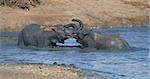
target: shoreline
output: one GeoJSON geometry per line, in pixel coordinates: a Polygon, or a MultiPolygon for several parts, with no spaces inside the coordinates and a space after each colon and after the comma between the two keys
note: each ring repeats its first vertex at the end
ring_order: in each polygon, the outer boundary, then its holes
{"type": "Polygon", "coordinates": [[[77,68],[72,66],[66,65],[62,64],[64,65],[54,65],[38,64],[13,64],[9,65],[0,65],[0,79],[96,79],[94,78],[99,79],[111,79],[111,78],[105,75],[99,75],[97,74],[93,71],[88,71],[77,68]]]}

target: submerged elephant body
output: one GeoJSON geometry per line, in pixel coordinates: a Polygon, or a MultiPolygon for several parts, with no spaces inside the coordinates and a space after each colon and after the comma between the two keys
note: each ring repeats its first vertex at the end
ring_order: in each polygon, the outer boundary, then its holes
{"type": "Polygon", "coordinates": [[[107,36],[101,35],[99,38],[98,36],[96,40],[95,38],[96,43],[95,41],[96,45],[96,48],[99,49],[122,49],[120,50],[124,49],[122,50],[130,49],[130,47],[128,43],[126,42],[128,41],[126,41],[120,37],[116,36],[112,36],[112,35],[107,36]]]}
{"type": "Polygon", "coordinates": [[[100,49],[129,49],[130,47],[128,43],[120,37],[112,35],[104,35],[94,32],[90,32],[92,31],[88,32],[89,33],[85,32],[87,33],[80,32],[79,35],[75,36],[76,37],[73,37],[77,39],[77,43],[78,41],[82,46],[84,49],[86,47],[100,49]]]}
{"type": "Polygon", "coordinates": [[[99,33],[98,33],[86,28],[83,28],[84,26],[83,22],[81,20],[77,19],[73,19],[73,21],[75,21],[79,22],[80,26],[79,30],[76,25],[75,29],[76,27],[77,29],[78,30],[73,33],[75,34],[70,35],[77,40],[77,42],[81,44],[83,48],[87,47],[91,48],[102,49],[128,49],[130,48],[129,44],[125,40],[118,36],[110,35],[103,35],[99,33]]]}
{"type": "Polygon", "coordinates": [[[18,45],[21,46],[33,46],[40,47],[53,46],[58,42],[59,42],[63,43],[66,38],[67,40],[67,37],[65,35],[67,34],[63,34],[66,32],[61,30],[63,29],[52,29],[52,31],[45,31],[39,27],[41,26],[37,24],[29,24],[31,25],[27,25],[20,33],[18,39],[18,45]]]}

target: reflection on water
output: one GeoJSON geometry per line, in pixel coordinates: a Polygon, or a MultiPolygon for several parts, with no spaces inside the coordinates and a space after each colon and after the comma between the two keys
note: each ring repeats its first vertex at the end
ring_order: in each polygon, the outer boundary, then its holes
{"type": "Polygon", "coordinates": [[[150,67],[149,63],[150,63],[149,49],[150,49],[149,45],[150,43],[148,35],[149,28],[145,28],[123,28],[104,29],[96,30],[94,31],[99,31],[103,33],[104,34],[112,34],[119,35],[129,42],[129,43],[133,48],[134,46],[133,50],[127,51],[109,51],[95,50],[89,49],[69,48],[61,48],[64,50],[58,50],[60,51],[54,50],[56,51],[38,50],[21,49],[15,44],[0,44],[0,64],[7,64],[26,63],[38,63],[51,64],[54,62],[69,64],[75,64],[77,67],[85,69],[97,71],[95,72],[99,73],[103,73],[107,75],[112,77],[114,79],[147,79],[150,77],[149,75],[149,71],[148,71],[150,67]]]}

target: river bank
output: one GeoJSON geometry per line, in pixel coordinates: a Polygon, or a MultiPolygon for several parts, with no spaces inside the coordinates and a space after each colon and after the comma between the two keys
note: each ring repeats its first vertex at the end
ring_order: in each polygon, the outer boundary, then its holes
{"type": "Polygon", "coordinates": [[[149,24],[149,17],[150,5],[148,4],[148,0],[114,0],[110,1],[106,0],[81,0],[75,1],[77,0],[43,0],[42,4],[36,7],[32,7],[30,11],[17,8],[4,7],[0,6],[0,31],[6,32],[8,31],[10,32],[19,31],[26,25],[32,23],[34,23],[42,25],[51,26],[59,24],[65,24],[70,23],[72,18],[77,18],[82,20],[87,27],[96,27],[94,26],[103,27],[125,27],[129,26],[134,27],[141,27],[149,24]]]}
{"type": "MultiPolygon", "coordinates": [[[[67,67],[59,66],[55,65],[51,66],[39,64],[16,64],[14,65],[0,65],[0,79],[87,79],[85,74],[85,71],[79,70],[81,69],[76,69],[71,67],[67,67]]],[[[98,79],[111,79],[109,78],[101,75],[98,79]]],[[[90,73],[91,72],[86,72],[86,73],[90,73]]],[[[93,74],[92,72],[91,75],[93,74]]]]}

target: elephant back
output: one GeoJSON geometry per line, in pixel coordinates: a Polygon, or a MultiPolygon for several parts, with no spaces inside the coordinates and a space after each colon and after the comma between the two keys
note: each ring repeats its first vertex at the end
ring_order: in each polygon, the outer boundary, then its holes
{"type": "Polygon", "coordinates": [[[39,35],[37,33],[40,31],[42,31],[42,29],[40,29],[40,25],[35,24],[31,24],[29,25],[28,25],[20,32],[22,35],[23,40],[25,45],[29,45],[32,44],[32,45],[36,45],[36,43],[35,38],[36,40],[35,36],[39,35]]]}

